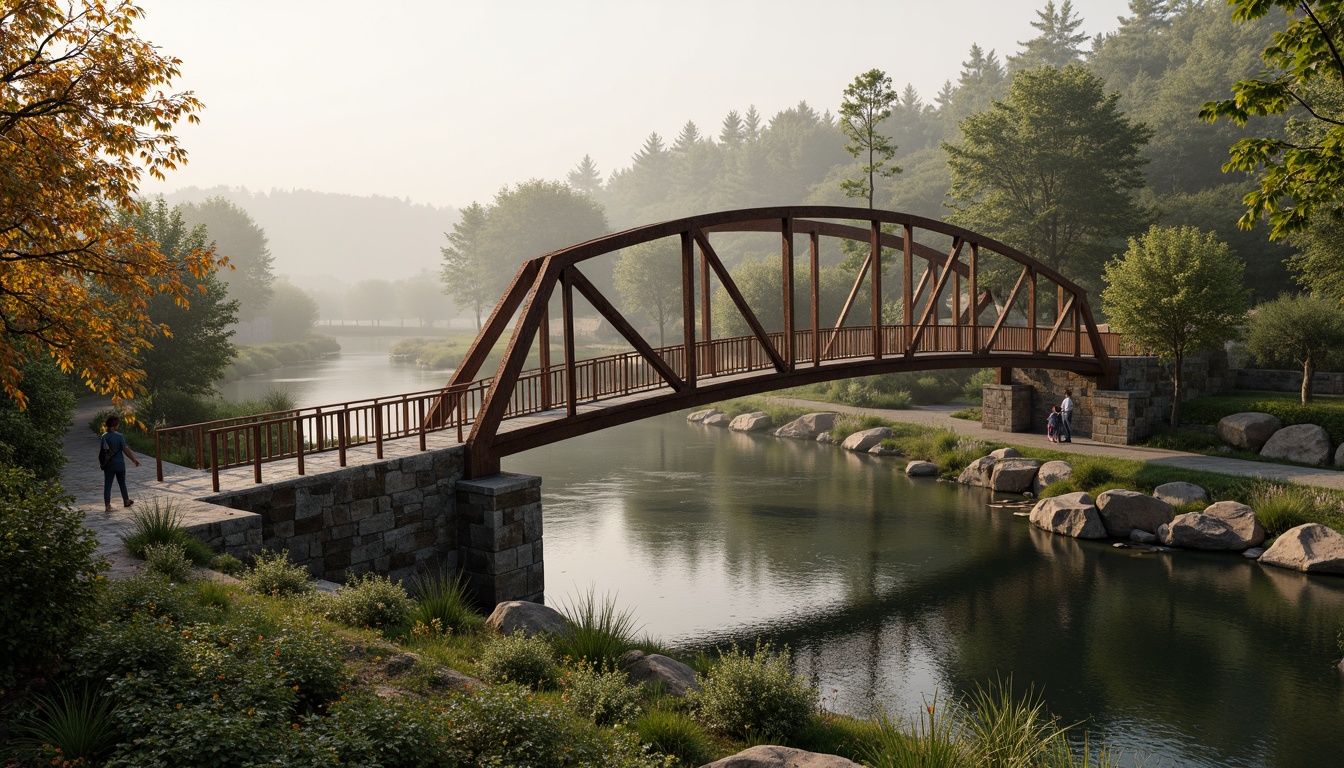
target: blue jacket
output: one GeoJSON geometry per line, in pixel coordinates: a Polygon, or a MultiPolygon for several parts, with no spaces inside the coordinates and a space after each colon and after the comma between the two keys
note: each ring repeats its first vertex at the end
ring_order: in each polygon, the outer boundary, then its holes
{"type": "Polygon", "coordinates": [[[124,436],[119,432],[108,431],[102,437],[102,444],[112,451],[112,457],[105,466],[104,471],[109,472],[126,471],[124,450],[127,444],[124,436]]]}

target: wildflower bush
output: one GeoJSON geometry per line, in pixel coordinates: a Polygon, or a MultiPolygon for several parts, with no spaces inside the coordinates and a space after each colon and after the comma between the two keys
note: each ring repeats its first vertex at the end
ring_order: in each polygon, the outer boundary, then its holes
{"type": "Polygon", "coordinates": [[[539,636],[528,638],[520,632],[496,638],[486,645],[478,660],[478,671],[483,679],[492,683],[514,683],[538,690],[543,690],[555,687],[559,672],[551,647],[544,638],[539,636]]]}
{"type": "Polygon", "coordinates": [[[290,562],[286,551],[275,552],[264,550],[255,556],[253,568],[241,577],[245,586],[254,593],[278,596],[300,596],[313,593],[315,589],[305,568],[290,562]]]}
{"type": "Polygon", "coordinates": [[[688,697],[700,718],[711,730],[735,737],[759,736],[778,738],[802,729],[817,708],[818,690],[791,671],[788,648],[776,652],[769,643],[758,643],[753,651],[747,652],[735,646],[721,656],[718,662],[701,682],[701,690],[691,692],[688,697]]]}
{"type": "Polygon", "coordinates": [[[579,661],[565,669],[559,681],[564,693],[564,699],[575,713],[599,725],[609,725],[628,722],[639,714],[643,685],[631,686],[625,672],[613,666],[601,666],[585,661],[579,661]]]}
{"type": "Polygon", "coordinates": [[[367,573],[360,577],[351,575],[345,584],[327,602],[326,617],[332,620],[356,628],[365,627],[382,630],[404,624],[414,605],[400,582],[393,583],[386,577],[371,573],[367,573]]]}
{"type": "Polygon", "coordinates": [[[175,581],[185,581],[190,579],[192,571],[192,563],[187,557],[185,548],[179,542],[168,542],[161,544],[148,545],[143,549],[144,559],[148,569],[175,581]]]}
{"type": "Polygon", "coordinates": [[[28,671],[46,664],[83,632],[102,585],[99,572],[105,565],[94,555],[97,544],[94,534],[83,527],[81,513],[70,506],[71,500],[53,483],[39,481],[30,471],[0,464],[0,689],[10,686],[28,671]]]}

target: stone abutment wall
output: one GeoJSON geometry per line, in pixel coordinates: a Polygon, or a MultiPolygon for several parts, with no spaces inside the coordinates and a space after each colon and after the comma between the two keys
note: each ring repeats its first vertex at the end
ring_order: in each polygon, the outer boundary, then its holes
{"type": "Polygon", "coordinates": [[[405,582],[420,574],[462,571],[479,604],[493,606],[496,601],[521,599],[540,601],[544,587],[541,554],[541,520],[540,477],[507,474],[471,481],[463,480],[464,450],[459,446],[299,477],[208,497],[202,501],[254,513],[261,517],[261,548],[288,552],[292,561],[306,566],[315,577],[343,583],[348,576],[374,572],[405,582]]]}

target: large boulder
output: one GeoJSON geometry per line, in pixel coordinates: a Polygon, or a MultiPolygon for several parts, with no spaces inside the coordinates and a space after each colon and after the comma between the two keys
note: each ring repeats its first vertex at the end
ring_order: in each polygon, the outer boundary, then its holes
{"type": "Polygon", "coordinates": [[[730,430],[741,432],[754,432],[763,430],[772,426],[772,417],[764,412],[753,412],[738,415],[729,424],[730,430]]]}
{"type": "Polygon", "coordinates": [[[1105,538],[1106,531],[1092,498],[1084,491],[1040,500],[1033,508],[1029,517],[1031,524],[1044,530],[1077,538],[1105,538]]]}
{"type": "Polygon", "coordinates": [[[698,423],[702,423],[708,418],[715,415],[721,414],[722,412],[716,409],[706,409],[693,412],[687,415],[687,422],[698,423]]]}
{"type": "Polygon", "coordinates": [[[905,474],[910,477],[932,477],[939,475],[939,468],[937,464],[925,461],[910,461],[905,468],[905,474]]]}
{"type": "Polygon", "coordinates": [[[632,684],[655,681],[661,684],[664,690],[673,696],[684,697],[689,690],[700,688],[695,671],[686,664],[659,654],[649,654],[639,650],[630,650],[622,656],[622,663],[632,684]]]}
{"type": "Polygon", "coordinates": [[[1265,538],[1265,532],[1251,508],[1238,502],[1224,501],[1209,506],[1202,512],[1195,512],[1178,515],[1169,524],[1161,525],[1156,532],[1163,545],[1193,549],[1228,551],[1241,551],[1261,544],[1265,538]]]}
{"type": "Polygon", "coordinates": [[[520,630],[527,637],[543,634],[557,635],[566,631],[569,625],[564,616],[554,609],[538,603],[523,601],[510,601],[497,604],[494,610],[486,621],[486,625],[500,634],[511,635],[520,630]]]}
{"type": "Polygon", "coordinates": [[[998,462],[994,456],[985,456],[971,462],[958,476],[958,482],[963,484],[991,488],[994,465],[998,462]]]}
{"type": "Polygon", "coordinates": [[[1336,449],[1334,456],[1334,465],[1337,467],[1344,466],[1344,443],[1341,443],[1336,449]]]}
{"type": "Polygon", "coordinates": [[[1311,424],[1298,424],[1282,428],[1272,435],[1260,451],[1261,457],[1282,459],[1309,464],[1324,464],[1331,460],[1332,456],[1330,441],[1327,433],[1322,426],[1311,424]]]}
{"type": "Polygon", "coordinates": [[[889,427],[878,427],[850,434],[842,443],[842,447],[848,450],[858,452],[867,452],[875,445],[879,444],[882,440],[890,438],[892,433],[889,427]]]}
{"type": "Polygon", "coordinates": [[[1037,474],[1033,481],[1032,490],[1036,495],[1040,495],[1041,491],[1052,483],[1069,480],[1072,475],[1072,467],[1068,462],[1056,460],[1046,462],[1039,467],[1037,474]]]}
{"type": "Polygon", "coordinates": [[[1119,537],[1129,537],[1132,531],[1137,530],[1153,533],[1162,525],[1170,523],[1173,518],[1173,508],[1169,503],[1142,493],[1120,489],[1112,489],[1099,494],[1096,503],[1102,522],[1108,534],[1119,537]]]}
{"type": "Polygon", "coordinates": [[[1201,486],[1183,481],[1177,481],[1155,486],[1153,496],[1175,507],[1194,502],[1207,502],[1207,493],[1201,486]]]}
{"type": "Polygon", "coordinates": [[[732,420],[725,414],[721,412],[717,412],[705,417],[700,423],[707,426],[724,427],[728,427],[732,420]]]}
{"type": "Polygon", "coordinates": [[[1238,449],[1258,453],[1273,434],[1282,428],[1282,422],[1276,417],[1269,414],[1252,412],[1245,412],[1230,415],[1220,419],[1216,427],[1216,434],[1223,442],[1238,449]]]}
{"type": "Polygon", "coordinates": [[[836,755],[815,753],[788,747],[768,745],[759,745],[700,767],[704,768],[862,768],[860,764],[836,755]]]}
{"type": "Polygon", "coordinates": [[[988,455],[995,457],[997,459],[1017,458],[1022,455],[1015,449],[1011,447],[1004,447],[990,452],[988,455]]]}
{"type": "Polygon", "coordinates": [[[995,491],[1011,493],[1023,493],[1031,489],[1034,480],[1041,465],[1040,461],[1032,459],[1016,458],[1001,458],[995,462],[992,470],[990,486],[995,491]]]}
{"type": "Polygon", "coordinates": [[[827,412],[819,412],[804,415],[777,429],[773,434],[778,437],[814,440],[817,435],[828,432],[833,428],[837,417],[837,413],[827,412]]]}
{"type": "Polygon", "coordinates": [[[1344,574],[1344,536],[1333,529],[1318,523],[1307,523],[1293,528],[1281,534],[1259,559],[1260,563],[1307,572],[1344,574]]]}

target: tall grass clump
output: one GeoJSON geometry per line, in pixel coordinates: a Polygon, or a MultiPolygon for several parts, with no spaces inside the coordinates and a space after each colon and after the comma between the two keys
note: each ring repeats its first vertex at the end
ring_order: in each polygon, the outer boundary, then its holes
{"type": "Polygon", "coordinates": [[[407,619],[415,627],[435,628],[441,632],[454,632],[475,631],[484,625],[484,619],[473,610],[468,586],[460,574],[451,576],[446,572],[441,571],[427,576],[417,576],[412,582],[412,590],[416,601],[407,619]]]}
{"type": "Polygon", "coordinates": [[[713,759],[713,746],[709,735],[696,721],[686,714],[671,709],[655,708],[647,711],[635,722],[634,727],[641,742],[648,745],[652,751],[673,756],[680,766],[702,766],[713,759]]]}
{"type": "Polygon", "coordinates": [[[1061,726],[1056,718],[1047,713],[1043,697],[1031,688],[1020,698],[1014,695],[1010,679],[997,681],[986,686],[978,686],[961,702],[965,712],[962,719],[966,737],[973,757],[972,764],[984,768],[1013,768],[1037,764],[1054,750],[1058,742],[1068,743],[1066,735],[1071,726],[1061,726]]]}
{"type": "Polygon", "coordinates": [[[599,599],[593,587],[587,593],[572,600],[566,599],[559,610],[569,622],[568,629],[553,640],[557,652],[577,661],[584,660],[599,666],[616,666],[624,654],[635,646],[635,635],[638,630],[633,612],[617,608],[615,595],[604,595],[599,599]]]}
{"type": "Polygon", "coordinates": [[[759,643],[749,653],[735,646],[721,656],[719,662],[701,682],[701,690],[690,692],[688,699],[703,721],[711,730],[737,738],[783,738],[804,728],[817,708],[818,689],[791,671],[788,648],[775,652],[770,643],[759,643]]]}
{"type": "Polygon", "coordinates": [[[254,567],[240,578],[246,587],[254,593],[277,596],[299,596],[313,593],[315,588],[310,579],[307,569],[289,561],[287,551],[273,552],[266,549],[254,557],[254,567]]]}
{"type": "Polygon", "coordinates": [[[894,719],[885,712],[878,715],[876,734],[859,748],[864,764],[876,768],[959,768],[972,764],[962,743],[960,710],[954,705],[940,704],[936,691],[912,722],[906,723],[894,719]]]}
{"type": "Polygon", "coordinates": [[[121,538],[131,556],[142,560],[147,559],[147,547],[174,544],[181,547],[185,556],[195,565],[207,565],[217,554],[205,543],[188,534],[183,527],[181,514],[172,501],[155,498],[150,505],[135,509],[132,514],[132,533],[121,538]]]}
{"type": "Polygon", "coordinates": [[[34,709],[23,716],[12,725],[12,750],[19,756],[42,759],[43,764],[60,765],[88,765],[99,764],[121,737],[115,719],[116,712],[113,699],[101,690],[87,686],[79,687],[56,686],[52,692],[36,694],[33,698],[34,709]]]}
{"type": "Polygon", "coordinates": [[[1319,519],[1315,494],[1309,489],[1302,486],[1270,482],[1258,482],[1247,492],[1247,504],[1253,508],[1257,517],[1269,537],[1277,536],[1294,527],[1319,519]]]}

